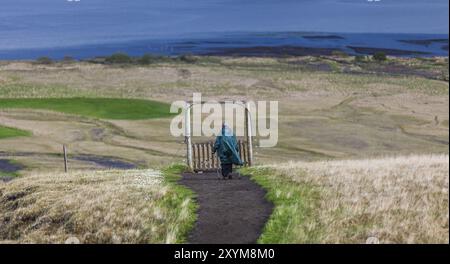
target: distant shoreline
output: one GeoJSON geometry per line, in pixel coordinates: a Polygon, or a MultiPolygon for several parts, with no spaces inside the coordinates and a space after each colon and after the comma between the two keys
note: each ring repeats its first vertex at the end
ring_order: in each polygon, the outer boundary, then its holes
{"type": "MultiPolygon", "coordinates": [[[[305,57],[309,56],[313,57],[328,56],[347,56],[351,57],[366,56],[371,56],[380,53],[390,57],[403,58],[448,58],[448,55],[435,55],[425,52],[410,50],[387,49],[381,48],[363,47],[349,46],[348,48],[355,51],[353,54],[341,49],[325,48],[315,48],[296,46],[278,46],[274,47],[266,46],[256,46],[254,47],[230,48],[218,49],[208,53],[196,54],[189,53],[174,55],[165,55],[146,53],[142,55],[131,55],[124,52],[117,52],[107,55],[94,56],[83,58],[76,58],[69,55],[62,58],[54,58],[44,55],[37,58],[17,59],[5,59],[0,57],[0,62],[23,61],[35,62],[41,59],[47,59],[55,62],[68,60],[100,63],[104,63],[107,58],[115,54],[123,54],[132,58],[139,58],[145,56],[149,56],[153,58],[158,58],[161,62],[165,58],[170,59],[174,59],[193,56],[194,57],[228,57],[243,58],[247,57],[252,58],[286,58],[305,57]]],[[[448,45],[446,45],[447,50],[448,52],[448,45]]]]}
{"type": "Polygon", "coordinates": [[[212,35],[194,38],[138,40],[131,40],[127,42],[88,44],[77,46],[46,48],[12,49],[0,50],[0,60],[21,60],[34,59],[45,56],[54,59],[61,59],[68,56],[78,59],[86,59],[98,57],[105,57],[118,52],[122,52],[132,56],[141,56],[145,54],[151,54],[157,56],[179,56],[189,54],[199,56],[232,56],[257,57],[313,56],[331,55],[335,52],[345,53],[352,56],[365,55],[372,55],[378,52],[384,52],[387,56],[410,57],[421,57],[448,56],[448,35],[398,34],[385,34],[345,33],[339,34],[304,32],[278,32],[265,34],[249,33],[242,33],[219,35],[212,35]]]}
{"type": "Polygon", "coordinates": [[[389,49],[384,48],[366,47],[347,46],[347,48],[352,49],[356,53],[350,53],[343,49],[327,48],[315,48],[296,46],[278,46],[274,47],[262,46],[258,46],[254,47],[231,48],[219,50],[205,54],[212,56],[231,56],[254,57],[273,57],[296,56],[329,56],[336,52],[342,52],[349,56],[356,56],[360,55],[362,56],[373,55],[379,52],[381,52],[388,56],[428,56],[432,55],[431,53],[411,50],[389,49]]]}
{"type": "Polygon", "coordinates": [[[394,50],[386,50],[375,48],[360,48],[368,54],[348,54],[339,50],[333,49],[319,49],[300,47],[285,47],[281,48],[265,47],[249,47],[251,48],[234,49],[215,53],[203,54],[186,54],[169,56],[154,54],[145,54],[141,56],[130,56],[125,53],[115,53],[108,56],[96,56],[80,59],[67,56],[65,58],[55,59],[45,56],[34,59],[4,59],[0,58],[0,63],[23,62],[27,62],[40,65],[48,65],[58,63],[84,62],[89,63],[117,65],[123,64],[138,65],[140,64],[145,65],[156,63],[170,63],[178,61],[189,63],[196,63],[188,60],[206,59],[207,60],[217,58],[260,58],[287,59],[291,58],[312,57],[325,58],[342,57],[355,58],[359,57],[367,59],[373,57],[376,53],[380,52],[392,60],[401,59],[433,58],[437,59],[442,58],[447,60],[450,56],[418,56],[423,54],[411,51],[412,56],[404,56],[410,54],[404,51],[394,50]],[[115,62],[111,63],[107,59],[117,54],[123,54],[131,59],[131,62],[119,63],[115,62]],[[139,60],[146,56],[151,56],[152,63],[140,63],[139,60]]]}

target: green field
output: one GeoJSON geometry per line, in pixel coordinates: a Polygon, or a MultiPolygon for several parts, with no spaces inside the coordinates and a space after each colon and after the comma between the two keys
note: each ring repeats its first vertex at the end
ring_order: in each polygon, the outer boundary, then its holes
{"type": "Polygon", "coordinates": [[[31,134],[30,132],[17,129],[8,127],[0,126],[0,139],[14,137],[24,136],[28,136],[31,134]]]}
{"type": "Polygon", "coordinates": [[[170,105],[163,103],[149,100],[127,99],[97,98],[19,98],[12,99],[0,99],[0,109],[9,108],[36,109],[48,110],[97,118],[105,119],[128,120],[150,119],[171,116],[170,111],[170,105]]]}

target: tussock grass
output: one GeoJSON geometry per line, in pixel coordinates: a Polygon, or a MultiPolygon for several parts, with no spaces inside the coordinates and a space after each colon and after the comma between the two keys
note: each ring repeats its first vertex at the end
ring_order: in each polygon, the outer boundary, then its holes
{"type": "Polygon", "coordinates": [[[169,105],[159,102],[146,100],[130,99],[104,98],[19,98],[17,99],[0,99],[0,108],[14,108],[37,109],[42,109],[56,111],[70,114],[74,114],[91,117],[107,119],[115,119],[132,120],[165,117],[171,116],[169,105]]]}
{"type": "Polygon", "coordinates": [[[13,137],[28,136],[32,134],[30,132],[14,128],[7,127],[3,126],[0,125],[0,139],[13,137]]]}
{"type": "Polygon", "coordinates": [[[381,243],[449,243],[449,177],[449,155],[411,155],[385,158],[354,160],[308,162],[292,162],[250,169],[247,172],[252,174],[255,180],[269,191],[269,199],[273,201],[276,207],[259,242],[268,243],[364,243],[369,236],[377,237],[381,243]]]}
{"type": "Polygon", "coordinates": [[[195,220],[194,215],[195,208],[191,200],[191,192],[173,183],[175,173],[179,173],[182,167],[174,166],[162,172],[153,170],[103,171],[90,172],[84,171],[71,172],[67,174],[59,173],[41,173],[19,178],[7,183],[0,183],[0,242],[27,243],[64,243],[68,238],[75,237],[82,243],[172,243],[183,242],[188,230],[195,220]]]}

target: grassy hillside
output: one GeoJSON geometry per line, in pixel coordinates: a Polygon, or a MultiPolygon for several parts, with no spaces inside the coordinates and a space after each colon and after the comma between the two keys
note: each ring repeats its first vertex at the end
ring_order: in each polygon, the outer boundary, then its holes
{"type": "Polygon", "coordinates": [[[170,106],[164,103],[146,100],[130,99],[96,98],[18,98],[14,99],[0,99],[0,109],[11,108],[40,109],[56,111],[65,113],[105,119],[130,120],[147,119],[172,116],[170,115],[170,106]]]}
{"type": "MultiPolygon", "coordinates": [[[[279,100],[279,141],[275,148],[255,148],[255,162],[262,164],[292,160],[309,160],[363,158],[374,155],[387,155],[431,153],[448,153],[448,82],[439,77],[448,72],[448,58],[414,59],[390,58],[387,62],[365,61],[361,62],[352,57],[306,57],[293,58],[231,58],[221,57],[201,58],[194,63],[160,62],[145,66],[135,65],[110,65],[81,62],[40,65],[29,62],[0,62],[0,98],[67,98],[72,103],[73,97],[92,98],[123,98],[132,99],[151,98],[158,101],[191,100],[193,92],[201,92],[204,99],[228,99],[279,100]]],[[[183,138],[174,138],[168,132],[170,117],[165,119],[119,120],[96,120],[52,113],[46,113],[33,109],[2,108],[0,102],[0,124],[31,131],[34,136],[27,141],[12,138],[2,143],[1,150],[9,152],[20,152],[59,153],[61,143],[70,144],[71,152],[86,153],[101,155],[106,152],[119,155],[123,158],[137,162],[146,161],[151,167],[176,161],[181,162],[185,153],[183,138]]],[[[135,115],[128,109],[125,114],[118,111],[124,106],[105,111],[97,109],[99,99],[90,99],[96,102],[88,106],[82,105],[73,111],[83,115],[98,111],[101,118],[148,118],[154,109],[147,109],[135,115]]],[[[58,99],[61,111],[73,107],[58,99]]],[[[45,167],[60,167],[57,161],[54,166],[47,163],[45,167]]],[[[131,102],[124,107],[137,108],[131,102]]]]}
{"type": "Polygon", "coordinates": [[[29,136],[31,133],[27,131],[21,130],[14,128],[2,126],[0,124],[0,139],[12,137],[29,136]]]}
{"type": "Polygon", "coordinates": [[[381,243],[449,243],[448,197],[449,193],[449,155],[420,155],[418,156],[403,156],[388,158],[314,162],[294,162],[248,169],[244,172],[252,174],[254,179],[269,191],[268,198],[274,202],[275,209],[259,241],[261,243],[364,243],[370,237],[377,237],[381,243]]]}
{"type": "Polygon", "coordinates": [[[254,148],[256,164],[280,164],[274,166],[258,167],[248,170],[259,183],[269,190],[269,197],[277,206],[259,242],[266,243],[316,242],[332,243],[341,242],[364,243],[368,236],[376,236],[383,242],[448,242],[448,156],[419,155],[433,153],[448,153],[449,123],[448,58],[412,59],[390,58],[387,62],[359,61],[352,57],[326,57],[270,58],[201,58],[196,63],[158,62],[147,66],[131,65],[109,65],[80,62],[40,65],[30,62],[0,61],[0,132],[8,136],[0,142],[0,152],[9,160],[16,160],[28,168],[19,173],[24,176],[7,183],[0,182],[0,240],[20,242],[62,242],[74,235],[84,243],[106,242],[145,243],[181,242],[192,222],[192,205],[189,192],[166,181],[152,171],[95,171],[92,164],[71,159],[71,155],[82,154],[113,157],[151,168],[160,168],[173,162],[182,162],[186,153],[183,137],[175,138],[168,131],[170,124],[169,104],[140,99],[148,98],[162,102],[192,99],[192,92],[201,92],[204,99],[226,99],[279,100],[279,141],[275,148],[254,148]],[[61,144],[68,145],[70,174],[62,174],[61,144]],[[370,160],[372,156],[392,156],[418,154],[417,156],[370,160]],[[31,132],[29,137],[14,138],[21,130],[31,132]],[[284,163],[288,159],[302,162],[284,163]]]}
{"type": "Polygon", "coordinates": [[[0,243],[63,243],[71,237],[75,237],[82,243],[175,243],[184,242],[187,234],[195,219],[194,213],[195,207],[191,200],[191,192],[173,183],[175,176],[183,167],[172,167],[162,172],[151,170],[110,171],[74,171],[67,174],[61,173],[37,173],[31,176],[24,176],[7,183],[0,183],[0,243]]]}

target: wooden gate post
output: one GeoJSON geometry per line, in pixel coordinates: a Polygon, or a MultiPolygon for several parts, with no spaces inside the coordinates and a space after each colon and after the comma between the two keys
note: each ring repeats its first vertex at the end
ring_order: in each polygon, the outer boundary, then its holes
{"type": "Polygon", "coordinates": [[[187,145],[187,156],[186,158],[189,169],[193,170],[192,148],[191,128],[191,122],[190,117],[191,105],[188,103],[186,103],[185,110],[184,125],[185,123],[185,141],[187,145]]]}
{"type": "Polygon", "coordinates": [[[250,103],[248,102],[246,102],[245,109],[246,116],[246,120],[245,125],[246,123],[246,128],[248,151],[248,166],[252,166],[253,162],[253,156],[252,137],[252,124],[250,108],[250,103]]]}

